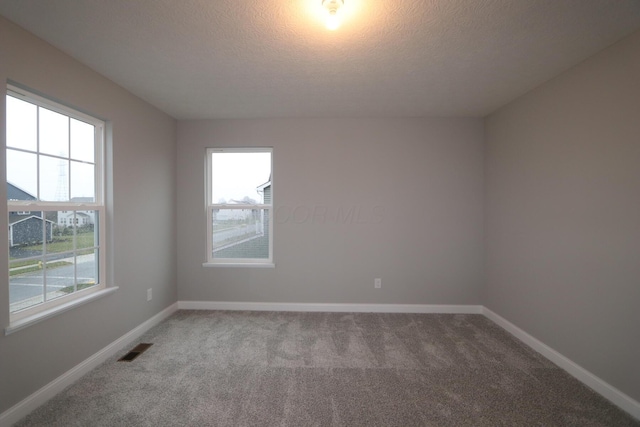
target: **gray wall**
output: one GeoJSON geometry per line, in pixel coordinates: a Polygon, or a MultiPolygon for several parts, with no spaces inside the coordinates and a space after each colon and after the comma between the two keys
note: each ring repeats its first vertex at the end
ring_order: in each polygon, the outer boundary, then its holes
{"type": "MultiPolygon", "coordinates": [[[[0,413],[24,398],[177,300],[224,301],[460,304],[483,304],[634,398],[640,401],[640,341],[638,337],[640,289],[640,84],[639,32],[487,117],[485,136],[482,120],[466,119],[223,120],[178,122],[177,131],[175,121],[64,54],[0,17],[0,82],[9,79],[108,120],[112,126],[111,197],[113,281],[121,289],[114,294],[8,336],[0,335],[0,413]],[[211,146],[274,146],[275,269],[205,268],[204,149],[211,146]],[[146,303],[146,288],[154,288],[154,301],[146,303]],[[373,278],[383,278],[382,290],[373,289],[373,278]],[[483,264],[486,268],[486,283],[483,288],[483,264]]],[[[0,327],[8,326],[7,247],[0,244],[0,327]]],[[[0,140],[4,145],[5,103],[0,102],[0,140]]],[[[0,171],[4,176],[4,150],[0,149],[0,171]]],[[[0,223],[6,223],[6,210],[0,210],[0,223]]],[[[0,199],[6,200],[5,185],[1,185],[0,199]]],[[[0,227],[0,239],[7,239],[5,227],[0,227]]]]}
{"type": "Polygon", "coordinates": [[[640,397],[640,160],[640,31],[490,115],[486,122],[486,299],[486,306],[638,401],[640,397]]]}
{"type": "Polygon", "coordinates": [[[482,278],[483,122],[478,119],[315,119],[297,120],[275,119],[271,120],[236,120],[182,121],[178,123],[177,177],[178,199],[178,291],[180,300],[330,303],[480,304],[482,278]],[[206,236],[204,202],[204,159],[205,147],[272,146],[274,150],[274,251],[275,269],[241,268],[204,268],[206,236]],[[382,289],[373,289],[376,276],[382,278],[382,289]]]}
{"type": "MultiPolygon", "coordinates": [[[[175,236],[175,121],[51,46],[0,17],[0,90],[3,99],[0,103],[0,176],[5,176],[5,82],[10,79],[55,99],[108,120],[112,126],[112,161],[110,165],[113,169],[111,218],[112,222],[113,284],[121,287],[116,293],[87,304],[7,336],[0,332],[0,413],[7,409],[176,301],[175,236]],[[146,303],[146,290],[151,286],[154,291],[152,302],[146,303]]],[[[2,226],[0,232],[0,274],[0,328],[9,324],[7,274],[7,226],[2,226]]],[[[0,224],[7,224],[6,209],[0,209],[0,224]]],[[[0,186],[0,200],[6,200],[6,184],[0,186]]]]}

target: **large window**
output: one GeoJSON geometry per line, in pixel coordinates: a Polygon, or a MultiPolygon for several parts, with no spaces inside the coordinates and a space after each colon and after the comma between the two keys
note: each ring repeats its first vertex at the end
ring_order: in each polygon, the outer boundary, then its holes
{"type": "Polygon", "coordinates": [[[9,288],[11,321],[24,318],[104,288],[105,280],[105,213],[103,183],[103,156],[104,122],[18,88],[8,87],[6,99],[6,148],[9,266],[9,288]]]}
{"type": "Polygon", "coordinates": [[[209,148],[206,153],[207,159],[207,186],[206,197],[207,219],[207,265],[273,265],[272,248],[272,213],[273,201],[272,152],[271,148],[227,149],[209,148]]]}

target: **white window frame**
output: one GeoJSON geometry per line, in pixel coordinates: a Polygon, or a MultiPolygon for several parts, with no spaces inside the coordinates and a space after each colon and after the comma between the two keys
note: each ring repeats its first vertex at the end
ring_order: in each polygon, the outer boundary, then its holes
{"type": "MultiPolygon", "coordinates": [[[[98,249],[98,283],[90,288],[75,291],[70,294],[46,301],[46,278],[45,281],[44,302],[22,309],[10,313],[10,325],[4,333],[10,333],[14,331],[83,303],[115,291],[117,287],[107,288],[107,248],[106,241],[107,231],[106,226],[107,222],[105,200],[105,135],[106,125],[104,121],[48,99],[21,88],[11,85],[7,85],[7,95],[56,112],[95,126],[94,145],[94,181],[95,191],[94,202],[52,202],[36,200],[7,200],[7,213],[18,211],[98,211],[98,217],[94,226],[98,228],[96,248],[98,249]]],[[[29,153],[40,153],[39,141],[35,151],[5,146],[5,150],[9,149],[29,153]]]]}
{"type": "Polygon", "coordinates": [[[205,185],[206,235],[206,261],[202,266],[209,267],[216,267],[220,266],[231,267],[275,267],[273,260],[273,225],[274,221],[273,212],[273,147],[244,147],[242,148],[206,148],[205,172],[205,185]],[[271,198],[270,203],[254,204],[225,204],[213,203],[212,199],[212,153],[263,153],[265,152],[271,153],[270,159],[271,161],[271,198]],[[264,259],[260,258],[213,258],[213,245],[212,214],[215,209],[263,209],[269,212],[269,222],[268,226],[269,240],[269,257],[264,259]]]}

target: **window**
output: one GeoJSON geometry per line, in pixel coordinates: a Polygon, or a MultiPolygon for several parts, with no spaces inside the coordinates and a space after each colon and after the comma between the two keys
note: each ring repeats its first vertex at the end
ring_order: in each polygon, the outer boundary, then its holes
{"type": "Polygon", "coordinates": [[[272,149],[268,148],[234,149],[211,148],[206,151],[207,179],[206,201],[207,217],[207,265],[240,265],[273,266],[272,243],[273,228],[272,213],[273,202],[272,149]]]}
{"type": "Polygon", "coordinates": [[[9,246],[9,289],[11,321],[23,319],[105,288],[105,220],[103,160],[104,122],[20,89],[9,86],[6,98],[6,151],[9,246]]]}

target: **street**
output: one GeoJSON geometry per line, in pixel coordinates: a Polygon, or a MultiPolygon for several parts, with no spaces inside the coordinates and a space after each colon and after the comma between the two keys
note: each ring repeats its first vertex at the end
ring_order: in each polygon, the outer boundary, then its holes
{"type": "Polygon", "coordinates": [[[259,235],[258,230],[259,224],[249,224],[247,225],[243,225],[218,231],[214,231],[213,235],[214,243],[214,249],[218,249],[231,243],[237,241],[247,238],[259,235]]]}
{"type": "MultiPolygon", "coordinates": [[[[16,275],[10,277],[10,305],[31,298],[43,295],[43,275],[42,271],[37,271],[28,273],[16,275]]],[[[47,292],[52,292],[73,284],[74,270],[74,265],[68,265],[47,270],[47,292]]],[[[96,282],[96,265],[93,255],[89,256],[79,256],[77,259],[77,274],[79,283],[96,282]]]]}

